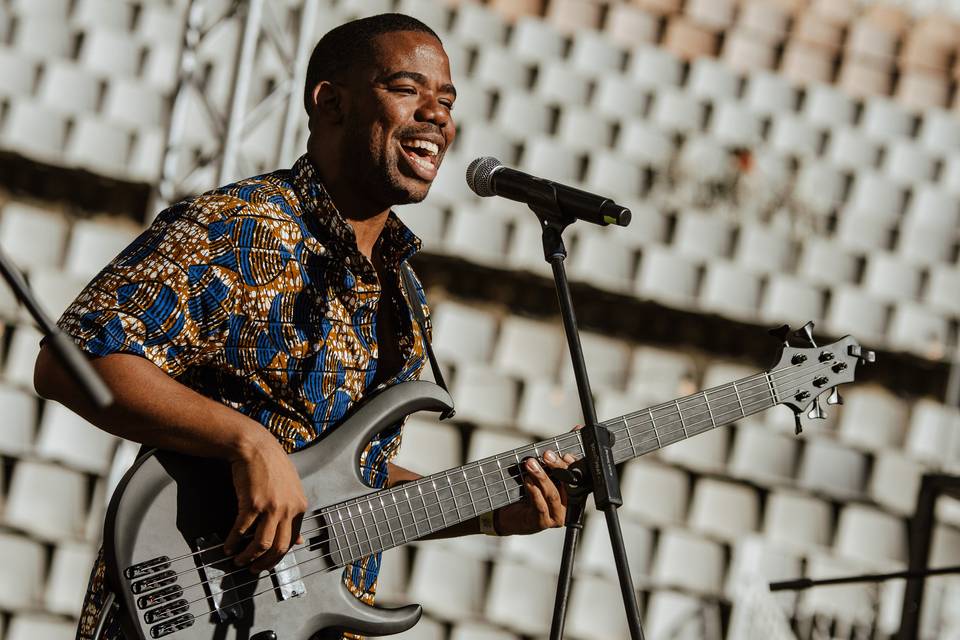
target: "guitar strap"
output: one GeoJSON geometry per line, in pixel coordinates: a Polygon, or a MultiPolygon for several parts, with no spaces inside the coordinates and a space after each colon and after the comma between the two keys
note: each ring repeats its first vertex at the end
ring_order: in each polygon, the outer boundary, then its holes
{"type": "MultiPolygon", "coordinates": [[[[423,342],[425,351],[429,360],[436,384],[449,393],[449,389],[446,384],[440,367],[427,335],[425,318],[412,268],[408,262],[403,262],[400,269],[404,291],[412,313],[419,327],[423,342]]],[[[445,420],[451,418],[456,414],[452,407],[441,414],[440,419],[445,420]]]]}

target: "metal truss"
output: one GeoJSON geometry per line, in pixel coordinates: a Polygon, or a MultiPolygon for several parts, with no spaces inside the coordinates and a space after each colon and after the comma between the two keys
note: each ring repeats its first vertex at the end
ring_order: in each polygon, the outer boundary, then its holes
{"type": "Polygon", "coordinates": [[[178,75],[154,211],[188,194],[196,193],[290,161],[296,156],[305,119],[302,109],[303,81],[312,48],[320,0],[189,0],[186,10],[186,27],[178,75]],[[249,139],[255,137],[252,152],[249,139]]]}

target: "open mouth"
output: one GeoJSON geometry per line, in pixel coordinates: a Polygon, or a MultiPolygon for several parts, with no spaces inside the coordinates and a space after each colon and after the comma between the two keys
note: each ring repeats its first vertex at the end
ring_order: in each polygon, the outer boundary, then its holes
{"type": "Polygon", "coordinates": [[[412,138],[400,140],[403,155],[420,178],[431,182],[436,176],[439,159],[440,146],[433,142],[419,138],[412,138]]]}

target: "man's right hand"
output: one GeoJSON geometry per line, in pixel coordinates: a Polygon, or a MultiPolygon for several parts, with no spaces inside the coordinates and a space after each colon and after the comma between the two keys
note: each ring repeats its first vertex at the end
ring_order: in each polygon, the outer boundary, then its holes
{"type": "Polygon", "coordinates": [[[249,565],[250,571],[255,574],[272,567],[279,562],[293,544],[303,543],[300,529],[303,515],[308,506],[300,478],[291,460],[277,440],[265,430],[255,446],[247,448],[231,462],[232,475],[238,501],[238,516],[224,544],[224,550],[229,555],[236,553],[234,561],[239,567],[249,565]],[[252,533],[252,538],[245,544],[241,537],[252,533]]]}

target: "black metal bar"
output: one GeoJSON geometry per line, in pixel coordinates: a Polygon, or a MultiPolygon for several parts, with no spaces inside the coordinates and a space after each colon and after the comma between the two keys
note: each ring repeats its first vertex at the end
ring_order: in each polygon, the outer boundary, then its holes
{"type": "Polygon", "coordinates": [[[815,579],[804,578],[793,580],[769,583],[769,591],[792,590],[804,590],[812,587],[843,584],[870,582],[881,582],[894,579],[922,579],[930,576],[954,574],[960,573],[960,565],[944,567],[934,569],[914,570],[877,574],[866,574],[820,579],[815,579]]]}

